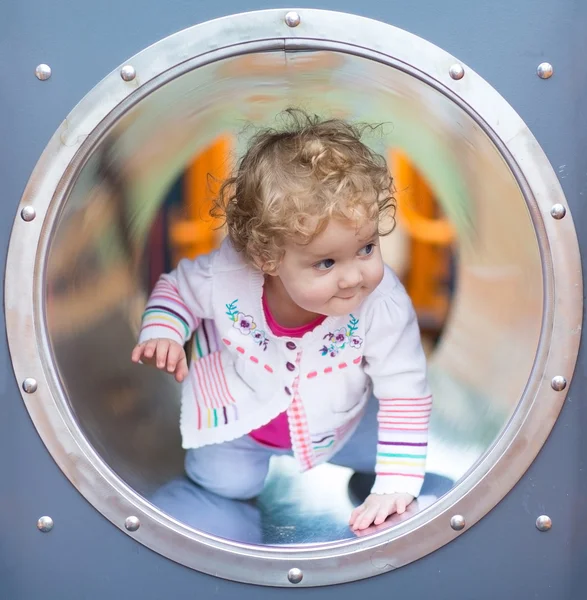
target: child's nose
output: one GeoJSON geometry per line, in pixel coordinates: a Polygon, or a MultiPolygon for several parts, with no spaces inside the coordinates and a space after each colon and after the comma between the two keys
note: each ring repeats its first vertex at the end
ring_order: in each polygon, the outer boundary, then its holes
{"type": "Polygon", "coordinates": [[[356,287],[362,282],[362,271],[358,268],[346,268],[343,273],[343,275],[339,283],[339,288],[346,289],[356,287]]]}

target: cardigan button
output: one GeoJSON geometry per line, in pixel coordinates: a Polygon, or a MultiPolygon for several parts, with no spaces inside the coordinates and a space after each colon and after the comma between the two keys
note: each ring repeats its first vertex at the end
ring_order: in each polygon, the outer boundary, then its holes
{"type": "Polygon", "coordinates": [[[290,391],[289,387],[285,386],[287,387],[284,388],[287,395],[291,395],[291,391],[290,391]]]}
{"type": "Polygon", "coordinates": [[[296,349],[296,345],[294,342],[290,341],[289,340],[286,344],[286,347],[290,350],[294,350],[296,349]]]}
{"type": "Polygon", "coordinates": [[[287,361],[286,366],[289,371],[294,371],[295,369],[295,365],[290,362],[288,362],[287,361]]]}

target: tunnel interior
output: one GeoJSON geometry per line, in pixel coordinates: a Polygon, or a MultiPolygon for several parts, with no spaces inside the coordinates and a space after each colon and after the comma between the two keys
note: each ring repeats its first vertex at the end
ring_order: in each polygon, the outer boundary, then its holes
{"type": "Polygon", "coordinates": [[[45,314],[53,361],[79,427],[108,466],[133,489],[172,516],[199,530],[235,541],[279,546],[331,542],[355,537],[347,527],[348,511],[357,500],[348,492],[349,470],[327,464],[300,476],[288,456],[275,459],[263,495],[253,504],[219,500],[192,486],[183,477],[183,455],[179,433],[179,388],[168,375],[130,363],[130,352],[136,340],[143,308],[156,277],[184,256],[192,256],[217,246],[223,236],[206,212],[216,181],[228,174],[256,127],[274,124],[275,116],[286,107],[298,106],[321,115],[383,125],[365,141],[387,157],[396,183],[397,229],[382,242],[385,260],[400,275],[416,306],[429,363],[429,377],[434,397],[426,481],[422,495],[405,516],[390,518],[382,527],[390,527],[434,502],[464,477],[506,429],[529,378],[540,338],[543,308],[543,283],[541,259],[534,226],[521,188],[505,159],[481,125],[442,91],[398,68],[345,52],[317,50],[301,52],[266,51],[223,58],[178,76],[145,97],[120,116],[79,171],[53,231],[46,266],[45,314]]]}

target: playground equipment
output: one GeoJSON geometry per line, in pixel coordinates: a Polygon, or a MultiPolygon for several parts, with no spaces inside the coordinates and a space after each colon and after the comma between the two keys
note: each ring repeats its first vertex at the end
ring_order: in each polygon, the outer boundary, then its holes
{"type": "Polygon", "coordinates": [[[439,208],[429,185],[401,151],[390,152],[390,163],[392,167],[397,195],[399,225],[407,230],[410,241],[410,268],[404,282],[418,315],[421,329],[425,329],[439,332],[446,319],[450,297],[449,290],[451,250],[454,246],[456,239],[455,229],[445,217],[439,215],[439,208]]]}
{"type": "MultiPolygon", "coordinates": [[[[48,31],[39,0],[27,0],[11,13],[10,41],[19,49],[15,75],[0,100],[3,125],[4,223],[13,220],[5,272],[5,325],[2,455],[0,586],[2,597],[33,600],[49,593],[60,598],[156,598],[197,593],[201,596],[268,598],[297,592],[273,587],[317,587],[302,593],[315,596],[404,593],[445,598],[582,598],[585,591],[581,576],[586,528],[579,509],[587,477],[581,469],[585,419],[580,400],[586,358],[579,351],[583,306],[579,248],[585,237],[570,213],[582,224],[581,102],[585,81],[570,82],[564,65],[580,52],[586,9],[577,6],[571,24],[544,1],[491,6],[495,29],[508,33],[495,45],[495,34],[471,26],[486,19],[485,8],[450,5],[439,13],[437,2],[382,7],[369,1],[360,10],[381,20],[356,16],[352,6],[323,5],[349,13],[304,9],[276,9],[236,15],[234,6],[202,8],[196,27],[187,3],[118,2],[116,16],[91,3],[78,13],[52,4],[52,27],[48,31]],[[326,468],[307,482],[278,463],[257,506],[235,505],[206,497],[192,498],[201,522],[157,503],[158,493],[176,482],[176,497],[194,494],[180,482],[182,456],[177,428],[177,388],[162,374],[128,364],[148,286],[145,245],[167,192],[195,155],[202,155],[219,136],[230,135],[237,155],[245,138],[243,123],[267,124],[280,109],[293,104],[350,118],[393,123],[372,145],[406,155],[428,186],[419,216],[402,206],[399,217],[413,234],[455,246],[455,291],[439,343],[430,357],[430,375],[435,395],[427,491],[405,516],[356,538],[342,525],[348,506],[345,473],[326,468]],[[108,30],[110,43],[97,56],[87,34],[108,30]],[[427,222],[432,196],[450,224],[427,222]],[[550,19],[526,20],[525,14],[548,7],[550,19]],[[115,32],[132,15],[135,37],[115,32]],[[91,56],[95,69],[75,68],[91,56]],[[556,163],[560,183],[545,153],[556,163]],[[517,107],[543,147],[512,106],[517,107]],[[97,84],[95,73],[110,73],[97,84]]],[[[172,222],[172,237],[178,247],[199,231],[198,214],[190,214],[187,235],[179,219],[172,222]]]]}
{"type": "Polygon", "coordinates": [[[183,211],[175,211],[171,219],[169,235],[173,254],[172,260],[175,265],[181,257],[194,258],[199,255],[207,253],[218,246],[221,237],[218,231],[220,223],[209,214],[219,187],[219,183],[230,174],[230,141],[225,137],[220,137],[196,157],[185,173],[184,180],[184,193],[183,211]]]}

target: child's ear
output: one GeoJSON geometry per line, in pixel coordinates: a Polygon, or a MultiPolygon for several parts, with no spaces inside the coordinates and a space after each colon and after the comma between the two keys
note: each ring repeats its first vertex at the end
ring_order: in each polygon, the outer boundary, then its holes
{"type": "Polygon", "coordinates": [[[262,270],[264,274],[271,276],[277,276],[278,274],[279,269],[278,265],[269,265],[265,264],[263,269],[262,267],[261,271],[262,270]]]}
{"type": "Polygon", "coordinates": [[[278,274],[279,269],[278,264],[277,266],[273,266],[273,268],[267,269],[263,272],[266,274],[270,276],[277,276],[278,274]]]}
{"type": "Polygon", "coordinates": [[[255,267],[261,271],[265,275],[276,275],[276,269],[271,267],[272,265],[259,259],[258,257],[253,260],[255,267]]]}
{"type": "Polygon", "coordinates": [[[264,261],[260,258],[255,258],[254,261],[255,265],[263,274],[273,276],[277,276],[279,271],[279,267],[282,259],[276,260],[264,261]]]}

